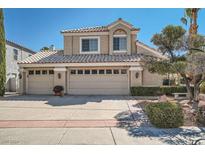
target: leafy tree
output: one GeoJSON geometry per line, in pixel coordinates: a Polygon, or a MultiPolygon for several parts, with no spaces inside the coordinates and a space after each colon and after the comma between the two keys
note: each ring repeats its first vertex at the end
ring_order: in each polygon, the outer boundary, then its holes
{"type": "Polygon", "coordinates": [[[5,54],[6,56],[5,40],[4,22],[3,10],[1,7],[0,12],[0,96],[3,96],[5,92],[5,88],[6,76],[6,59],[5,54]]]}
{"type": "Polygon", "coordinates": [[[177,26],[169,25],[163,29],[160,34],[156,34],[152,37],[151,42],[152,42],[158,47],[161,52],[169,57],[169,59],[161,60],[152,59],[147,61],[147,66],[150,72],[162,74],[172,73],[174,74],[178,74],[184,79],[188,93],[189,93],[191,103],[192,102],[197,102],[197,93],[199,92],[199,88],[198,84],[200,84],[204,79],[204,77],[201,78],[196,80],[196,76],[201,75],[205,73],[205,68],[203,72],[202,69],[205,65],[201,62],[204,60],[199,61],[197,58],[200,58],[205,60],[205,54],[202,49],[201,47],[202,47],[205,41],[204,37],[199,35],[195,35],[195,37],[190,38],[190,37],[186,35],[186,31],[180,26],[177,26]],[[201,72],[194,72],[193,69],[197,69],[196,68],[201,70],[201,72]],[[193,92],[191,89],[191,86],[193,83],[195,87],[193,92]],[[194,54],[189,54],[188,55],[189,51],[195,51],[194,54]],[[193,61],[194,59],[194,63],[192,63],[193,61]],[[199,55],[200,52],[200,57],[199,55]]]}
{"type": "Polygon", "coordinates": [[[42,51],[48,51],[49,49],[49,47],[45,47],[47,46],[43,47],[39,50],[42,51]]]}

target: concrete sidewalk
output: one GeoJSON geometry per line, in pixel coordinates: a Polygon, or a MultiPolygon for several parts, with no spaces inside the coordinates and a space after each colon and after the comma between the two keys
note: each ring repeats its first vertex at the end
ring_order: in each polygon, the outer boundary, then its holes
{"type": "Polygon", "coordinates": [[[137,127],[133,130],[134,134],[125,129],[114,127],[105,127],[103,128],[10,128],[4,129],[0,128],[0,144],[21,144],[19,145],[25,144],[27,145],[32,144],[36,144],[40,145],[41,144],[45,145],[50,144],[55,145],[53,144],[82,145],[116,145],[114,144],[121,145],[157,145],[167,144],[176,145],[186,145],[192,144],[193,141],[205,136],[204,131],[202,131],[198,128],[185,128],[165,130],[166,129],[146,128],[139,128],[137,127]]]}
{"type": "MultiPolygon", "coordinates": [[[[119,122],[116,120],[0,120],[0,128],[91,128],[108,127],[117,127],[119,122]]],[[[136,123],[133,121],[122,121],[120,122],[127,123],[136,123]]]]}
{"type": "Polygon", "coordinates": [[[4,129],[0,129],[0,144],[20,144],[20,145],[24,144],[28,145],[29,144],[36,144],[40,145],[41,144],[45,145],[50,144],[54,145],[55,144],[81,145],[104,145],[127,144],[136,144],[134,145],[141,144],[166,144],[161,141],[157,138],[142,137],[140,138],[132,137],[127,134],[127,131],[119,128],[107,127],[109,128],[16,128],[4,129]]]}

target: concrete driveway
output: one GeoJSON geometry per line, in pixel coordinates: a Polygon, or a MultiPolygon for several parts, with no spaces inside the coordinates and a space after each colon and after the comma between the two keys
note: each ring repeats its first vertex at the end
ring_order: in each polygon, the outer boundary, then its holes
{"type": "Polygon", "coordinates": [[[115,116],[120,113],[125,111],[129,111],[133,108],[132,105],[137,103],[137,100],[132,97],[126,96],[71,96],[57,97],[53,96],[31,95],[27,95],[25,96],[9,96],[5,98],[0,98],[0,120],[84,120],[115,119],[115,116]]]}
{"type": "Polygon", "coordinates": [[[175,129],[158,129],[153,127],[149,122],[141,107],[141,103],[144,100],[136,100],[136,98],[128,96],[67,96],[61,97],[34,95],[29,95],[25,96],[11,96],[0,98],[0,144],[191,144],[193,140],[195,140],[205,136],[205,129],[196,127],[186,127],[175,129]]]}

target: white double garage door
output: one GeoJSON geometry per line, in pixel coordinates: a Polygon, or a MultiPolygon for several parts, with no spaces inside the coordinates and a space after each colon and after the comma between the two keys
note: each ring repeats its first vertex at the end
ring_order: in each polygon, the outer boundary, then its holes
{"type": "MultiPolygon", "coordinates": [[[[89,70],[86,71],[81,69],[75,69],[73,70],[68,70],[71,72],[67,73],[66,79],[67,78],[66,84],[67,92],[67,93],[71,95],[128,95],[129,93],[128,73],[128,69],[104,69],[104,71],[101,70],[103,69],[96,69],[95,71],[89,70]]],[[[34,74],[28,76],[28,94],[53,94],[52,90],[54,86],[54,74],[47,74],[45,75],[41,74],[35,75],[35,71],[34,70],[34,74]]]]}

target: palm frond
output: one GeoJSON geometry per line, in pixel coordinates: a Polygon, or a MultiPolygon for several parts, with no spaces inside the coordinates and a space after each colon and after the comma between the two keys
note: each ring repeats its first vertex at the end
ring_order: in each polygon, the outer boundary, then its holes
{"type": "Polygon", "coordinates": [[[182,23],[186,25],[187,25],[187,19],[184,17],[182,17],[181,20],[182,23]]]}

